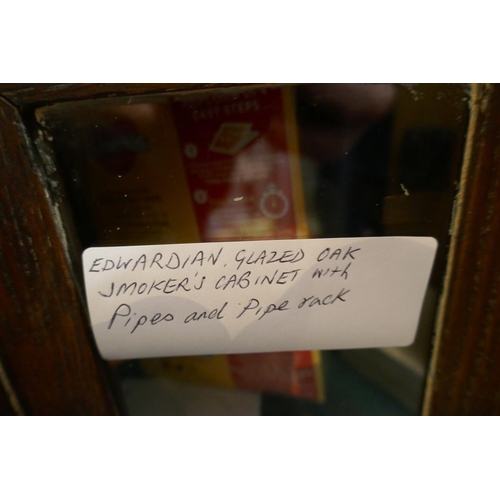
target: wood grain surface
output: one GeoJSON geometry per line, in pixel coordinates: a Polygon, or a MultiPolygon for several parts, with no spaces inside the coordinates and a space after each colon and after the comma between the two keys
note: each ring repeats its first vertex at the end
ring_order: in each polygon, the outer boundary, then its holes
{"type": "Polygon", "coordinates": [[[475,85],[473,89],[471,119],[460,188],[457,203],[445,288],[437,324],[437,332],[423,413],[433,415],[500,415],[500,180],[500,87],[496,85],[475,85]]]}
{"type": "Polygon", "coordinates": [[[95,349],[69,262],[56,228],[56,222],[46,194],[45,179],[37,170],[37,162],[17,109],[0,98],[0,305],[0,350],[5,371],[16,393],[24,413],[31,415],[99,415],[116,413],[103,364],[95,349]]]}
{"type": "Polygon", "coordinates": [[[186,91],[220,89],[239,86],[244,84],[203,84],[195,83],[173,84],[158,83],[156,84],[0,84],[0,94],[17,106],[40,105],[71,100],[91,99],[103,97],[111,97],[128,96],[186,91]]]}

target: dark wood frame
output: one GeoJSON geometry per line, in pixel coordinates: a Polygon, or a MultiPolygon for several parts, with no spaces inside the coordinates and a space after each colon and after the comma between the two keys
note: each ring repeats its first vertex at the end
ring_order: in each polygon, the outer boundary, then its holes
{"type": "MultiPolygon", "coordinates": [[[[18,85],[0,84],[0,273],[0,414],[63,414],[107,415],[120,413],[113,397],[105,367],[95,348],[75,270],[70,228],[64,218],[64,195],[54,189],[53,172],[49,172],[25,117],[32,108],[62,101],[209,89],[230,85],[196,84],[62,84],[18,85]]],[[[439,310],[433,354],[423,410],[424,414],[500,414],[500,404],[500,267],[500,153],[500,85],[472,85],[471,112],[464,165],[452,228],[452,237],[444,290],[439,310]]]]}
{"type": "Polygon", "coordinates": [[[423,410],[424,414],[439,415],[500,415],[500,84],[490,85],[473,85],[471,95],[471,112],[459,190],[455,206],[455,215],[451,225],[452,238],[448,259],[448,266],[437,321],[433,356],[429,373],[423,410]]]}

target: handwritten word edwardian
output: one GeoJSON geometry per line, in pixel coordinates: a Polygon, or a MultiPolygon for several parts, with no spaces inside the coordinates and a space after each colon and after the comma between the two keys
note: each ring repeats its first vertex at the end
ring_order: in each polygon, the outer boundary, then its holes
{"type": "Polygon", "coordinates": [[[325,349],[407,344],[413,339],[436,248],[436,241],[430,238],[353,238],[341,239],[290,240],[95,248],[87,249],[84,253],[86,291],[93,329],[101,353],[108,359],[225,352],[250,352],[315,348],[325,349]]]}

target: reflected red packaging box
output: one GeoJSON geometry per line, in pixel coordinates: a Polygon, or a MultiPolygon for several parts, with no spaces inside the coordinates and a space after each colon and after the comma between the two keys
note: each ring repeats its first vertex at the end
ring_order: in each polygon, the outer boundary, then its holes
{"type": "MultiPolygon", "coordinates": [[[[198,232],[202,241],[224,241],[254,239],[278,239],[307,238],[308,234],[302,187],[293,91],[287,88],[270,88],[240,92],[229,92],[210,96],[197,94],[173,99],[171,108],[185,172],[198,225],[198,232]]],[[[302,351],[291,352],[243,354],[197,358],[180,358],[163,361],[163,370],[179,378],[255,391],[280,393],[320,401],[323,395],[320,352],[302,351]]]]}

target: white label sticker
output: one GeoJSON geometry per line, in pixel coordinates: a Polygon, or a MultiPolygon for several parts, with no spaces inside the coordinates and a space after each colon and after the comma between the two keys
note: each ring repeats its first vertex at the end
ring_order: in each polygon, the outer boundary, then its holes
{"type": "Polygon", "coordinates": [[[428,237],[377,237],[368,238],[285,240],[90,248],[83,253],[86,292],[92,325],[99,350],[105,359],[119,359],[208,354],[380,347],[410,345],[414,340],[424,297],[437,247],[437,241],[428,237]]]}

